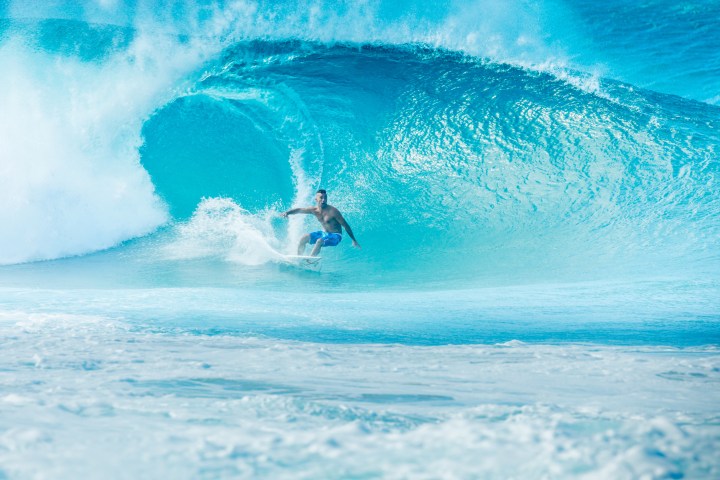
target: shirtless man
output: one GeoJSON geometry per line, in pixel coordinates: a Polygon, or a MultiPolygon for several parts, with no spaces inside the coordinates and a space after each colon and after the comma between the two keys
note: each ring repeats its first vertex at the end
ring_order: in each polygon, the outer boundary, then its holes
{"type": "Polygon", "coordinates": [[[315,196],[316,206],[301,208],[295,208],[282,213],[281,217],[287,217],[291,215],[299,213],[306,214],[313,214],[323,226],[324,231],[318,231],[306,234],[301,238],[298,247],[298,255],[302,255],[307,244],[311,242],[314,246],[311,255],[315,257],[323,246],[335,246],[339,244],[342,239],[342,229],[343,227],[352,240],[352,247],[361,248],[356,240],[350,227],[347,223],[338,209],[332,206],[327,204],[327,193],[323,188],[317,191],[315,196]]]}

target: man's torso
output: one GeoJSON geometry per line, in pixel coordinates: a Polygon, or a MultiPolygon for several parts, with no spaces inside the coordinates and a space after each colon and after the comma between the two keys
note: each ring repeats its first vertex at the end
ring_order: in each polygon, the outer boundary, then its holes
{"type": "Polygon", "coordinates": [[[324,208],[320,209],[316,207],[314,214],[323,227],[326,232],[333,233],[342,233],[342,228],[338,220],[339,212],[336,208],[326,204],[324,208]]]}

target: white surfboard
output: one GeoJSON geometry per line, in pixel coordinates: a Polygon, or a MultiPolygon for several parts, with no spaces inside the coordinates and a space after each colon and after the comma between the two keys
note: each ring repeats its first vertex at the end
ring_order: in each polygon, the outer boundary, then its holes
{"type": "Polygon", "coordinates": [[[292,266],[308,270],[319,271],[321,267],[322,263],[322,257],[316,256],[294,255],[283,255],[282,258],[283,262],[292,266]]]}

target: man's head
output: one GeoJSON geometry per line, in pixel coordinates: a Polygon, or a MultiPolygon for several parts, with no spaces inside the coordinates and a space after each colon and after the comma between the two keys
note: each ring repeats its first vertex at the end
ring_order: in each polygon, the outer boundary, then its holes
{"type": "Polygon", "coordinates": [[[315,198],[316,202],[323,205],[327,204],[327,195],[326,190],[322,189],[318,189],[316,193],[315,198]]]}

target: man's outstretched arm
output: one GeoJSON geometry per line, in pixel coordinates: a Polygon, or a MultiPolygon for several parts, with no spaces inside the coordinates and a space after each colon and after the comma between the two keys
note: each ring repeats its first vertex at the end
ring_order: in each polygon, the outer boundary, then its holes
{"type": "Polygon", "coordinates": [[[287,217],[291,215],[299,213],[308,214],[312,213],[314,207],[308,207],[304,208],[294,208],[280,214],[283,217],[287,217]]]}

